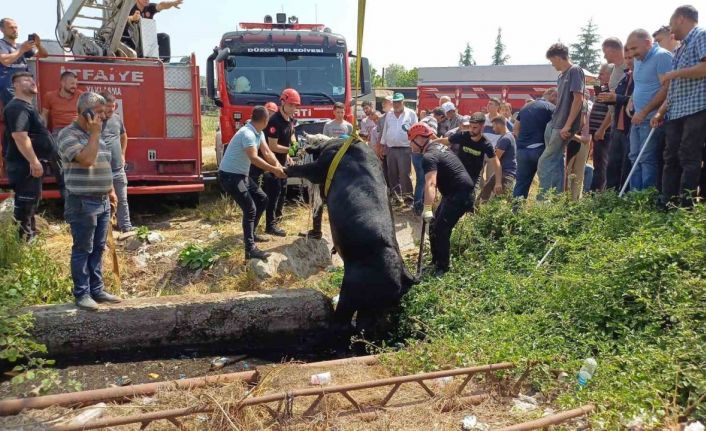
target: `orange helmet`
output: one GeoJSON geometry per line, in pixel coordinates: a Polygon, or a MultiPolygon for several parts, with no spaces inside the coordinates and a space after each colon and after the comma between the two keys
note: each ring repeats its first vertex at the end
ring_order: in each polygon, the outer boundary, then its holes
{"type": "Polygon", "coordinates": [[[268,110],[274,112],[278,112],[279,109],[277,105],[273,102],[267,102],[264,107],[268,110]]]}
{"type": "Polygon", "coordinates": [[[425,123],[421,122],[417,122],[411,127],[408,132],[408,140],[412,141],[419,136],[428,137],[434,134],[433,129],[425,123]]]}
{"type": "Polygon", "coordinates": [[[286,88],[281,92],[280,100],[284,103],[289,103],[297,105],[301,105],[301,99],[299,93],[294,89],[290,88],[286,88]]]}

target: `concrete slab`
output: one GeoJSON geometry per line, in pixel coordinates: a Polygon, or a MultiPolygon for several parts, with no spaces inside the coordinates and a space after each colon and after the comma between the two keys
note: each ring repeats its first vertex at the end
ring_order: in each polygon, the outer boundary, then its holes
{"type": "Polygon", "coordinates": [[[191,347],[219,345],[242,351],[277,349],[315,344],[329,331],[333,312],[330,300],[319,292],[311,289],[281,289],[262,292],[227,293],[202,295],[187,295],[127,300],[120,304],[103,306],[97,311],[83,311],[70,304],[30,307],[24,310],[32,312],[35,319],[32,335],[46,346],[50,357],[91,355],[112,352],[134,352],[142,350],[164,350],[191,347]]]}

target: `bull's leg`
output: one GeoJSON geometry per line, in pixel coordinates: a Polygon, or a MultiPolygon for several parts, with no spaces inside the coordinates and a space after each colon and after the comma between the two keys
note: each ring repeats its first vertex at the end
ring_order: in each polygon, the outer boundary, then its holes
{"type": "Polygon", "coordinates": [[[327,172],[326,165],[317,160],[316,162],[299,165],[288,166],[284,169],[287,176],[293,178],[304,178],[315,184],[320,184],[324,182],[326,173],[327,172]]]}

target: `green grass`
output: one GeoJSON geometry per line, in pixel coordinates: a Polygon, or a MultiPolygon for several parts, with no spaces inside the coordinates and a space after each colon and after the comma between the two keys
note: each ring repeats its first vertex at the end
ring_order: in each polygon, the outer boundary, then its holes
{"type": "MultiPolygon", "coordinates": [[[[46,351],[44,346],[33,341],[29,335],[34,321],[29,313],[19,314],[21,307],[31,305],[66,302],[72,297],[70,278],[61,275],[59,267],[44,249],[41,240],[29,245],[18,239],[17,226],[10,220],[0,221],[0,359],[12,363],[21,362],[15,369],[19,374],[13,378],[13,382],[20,383],[27,380],[37,381],[37,391],[41,393],[60,384],[56,373],[45,367],[54,363],[41,358],[46,351]]],[[[67,383],[75,388],[72,381],[67,383]]]]}
{"type": "Polygon", "coordinates": [[[699,420],[706,419],[706,407],[696,402],[706,391],[706,210],[702,205],[691,211],[657,212],[651,204],[654,196],[644,192],[621,200],[611,193],[575,202],[557,198],[549,202],[531,204],[514,212],[511,204],[498,200],[481,208],[477,214],[466,218],[455,228],[452,240],[453,270],[442,279],[426,279],[406,296],[400,335],[408,340],[408,347],[390,364],[402,371],[432,370],[450,366],[510,361],[520,364],[537,361],[529,381],[565,409],[593,401],[599,407],[593,421],[612,430],[641,412],[664,423],[686,411],[699,420]],[[599,365],[597,373],[586,388],[579,391],[575,378],[583,359],[595,356],[599,365]],[[570,384],[558,384],[555,371],[564,370],[570,375],[570,384]],[[536,264],[556,240],[557,245],[540,269],[536,264]]]}

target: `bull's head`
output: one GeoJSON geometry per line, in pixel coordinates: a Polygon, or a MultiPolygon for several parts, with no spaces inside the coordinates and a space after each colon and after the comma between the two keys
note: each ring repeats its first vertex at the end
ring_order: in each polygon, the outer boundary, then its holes
{"type": "Polygon", "coordinates": [[[304,133],[304,138],[306,139],[307,145],[304,150],[309,154],[313,155],[315,159],[326,146],[330,140],[334,139],[333,138],[323,134],[310,134],[304,133]]]}

